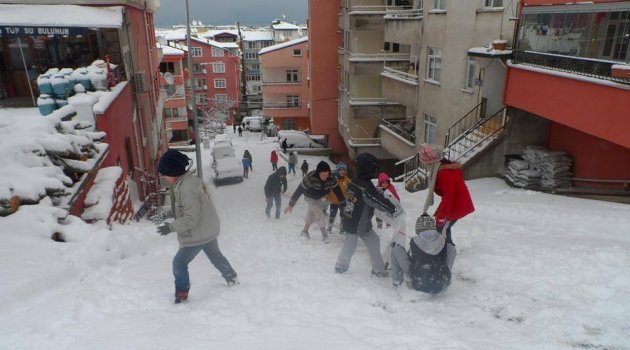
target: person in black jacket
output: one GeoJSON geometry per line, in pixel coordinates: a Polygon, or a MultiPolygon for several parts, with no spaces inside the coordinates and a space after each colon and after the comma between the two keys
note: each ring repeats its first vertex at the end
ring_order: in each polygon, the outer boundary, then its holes
{"type": "Polygon", "coordinates": [[[253,172],[253,159],[251,153],[247,150],[245,150],[244,153],[243,157],[249,159],[249,167],[252,172],[253,172]]]}
{"type": "Polygon", "coordinates": [[[302,176],[304,177],[306,176],[308,172],[309,166],[308,162],[305,160],[304,160],[301,166],[302,176]]]}
{"type": "Polygon", "coordinates": [[[291,197],[289,205],[285,210],[285,214],[290,213],[301,195],[304,194],[304,198],[308,205],[308,210],[305,219],[305,224],[301,234],[304,238],[310,238],[308,231],[311,224],[316,222],[321,230],[323,241],[329,243],[329,236],[326,230],[326,217],[324,213],[324,208],[328,203],[324,198],[329,192],[333,191],[340,203],[346,201],[343,193],[337,184],[337,180],[334,176],[330,176],[331,170],[330,166],[326,161],[321,161],[313,172],[306,175],[291,197]]]}
{"type": "Polygon", "coordinates": [[[348,185],[346,203],[341,212],[342,228],[347,233],[344,245],[339,255],[335,268],[335,273],[343,273],[347,271],[353,255],[356,249],[359,237],[364,241],[369,254],[372,267],[372,275],[380,277],[386,277],[383,258],[380,252],[380,239],[371,226],[375,208],[396,217],[396,206],[385,197],[382,192],[378,191],[371,180],[377,176],[377,160],[372,154],[362,153],[356,157],[357,174],[348,185]]]}
{"type": "Polygon", "coordinates": [[[267,217],[269,218],[271,209],[274,201],[276,206],[275,217],[277,219],[279,219],[281,210],[281,193],[286,192],[287,188],[287,183],[286,176],[287,174],[286,167],[282,166],[269,176],[265,184],[264,189],[266,200],[267,205],[265,211],[267,217]]]}

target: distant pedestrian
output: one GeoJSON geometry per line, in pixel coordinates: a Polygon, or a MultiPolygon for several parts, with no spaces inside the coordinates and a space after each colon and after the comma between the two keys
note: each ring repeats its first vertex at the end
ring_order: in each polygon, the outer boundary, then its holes
{"type": "Polygon", "coordinates": [[[303,177],[307,175],[309,167],[309,166],[306,160],[304,160],[301,166],[302,175],[303,177]]]}
{"type": "Polygon", "coordinates": [[[275,214],[275,218],[279,220],[281,209],[281,193],[285,193],[287,189],[287,182],[286,177],[287,171],[285,167],[281,166],[280,168],[269,176],[266,182],[264,187],[264,191],[266,199],[266,206],[265,211],[267,218],[270,218],[271,213],[271,209],[275,200],[276,207],[275,214]]]}
{"type": "Polygon", "coordinates": [[[287,152],[288,145],[287,141],[286,137],[285,140],[284,138],[281,144],[281,148],[283,149],[283,153],[286,154],[287,152]]]}
{"type": "Polygon", "coordinates": [[[190,160],[186,155],[174,150],[168,150],[160,159],[158,165],[158,171],[170,185],[172,211],[175,219],[169,223],[162,223],[157,229],[161,235],[166,235],[172,232],[176,232],[180,247],[173,260],[172,269],[175,280],[175,304],[187,301],[190,285],[188,265],[202,249],[210,261],[226,281],[229,287],[239,283],[237,274],[219,248],[217,238],[220,231],[220,223],[218,215],[209,193],[204,183],[197,177],[188,172],[190,160]]]}
{"type": "Polygon", "coordinates": [[[288,173],[292,173],[290,172],[293,171],[293,174],[296,175],[296,171],[295,168],[297,164],[298,160],[297,154],[295,151],[291,151],[288,160],[288,164],[289,168],[288,173]]]}
{"type": "Polygon", "coordinates": [[[247,179],[248,178],[249,170],[251,165],[250,160],[246,157],[245,156],[242,158],[243,172],[243,178],[247,179]]]}
{"type": "Polygon", "coordinates": [[[235,121],[233,124],[233,132],[236,133],[237,131],[237,125],[235,121]]]}
{"type": "Polygon", "coordinates": [[[253,160],[252,156],[248,150],[245,150],[244,153],[244,157],[249,159],[250,169],[253,173],[253,160]]]}
{"type": "Polygon", "coordinates": [[[243,130],[241,126],[238,126],[238,130],[237,128],[239,136],[240,137],[242,136],[242,132],[243,130]]]}
{"type": "Polygon", "coordinates": [[[278,155],[276,151],[277,150],[272,150],[271,153],[270,159],[272,166],[272,170],[275,171],[278,169],[277,162],[278,164],[278,155]]]}

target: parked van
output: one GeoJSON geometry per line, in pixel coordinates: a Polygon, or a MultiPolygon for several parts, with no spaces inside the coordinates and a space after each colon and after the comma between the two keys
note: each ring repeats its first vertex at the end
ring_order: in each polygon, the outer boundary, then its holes
{"type": "Polygon", "coordinates": [[[248,131],[262,131],[262,127],[264,122],[264,117],[260,116],[251,116],[249,117],[245,117],[242,122],[245,124],[244,130],[248,131]]]}

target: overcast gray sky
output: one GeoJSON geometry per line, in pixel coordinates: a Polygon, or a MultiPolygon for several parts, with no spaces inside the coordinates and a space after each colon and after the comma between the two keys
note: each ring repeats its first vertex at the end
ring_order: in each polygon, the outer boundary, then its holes
{"type": "MultiPolygon", "coordinates": [[[[273,19],[282,19],[282,15],[286,15],[286,20],[291,22],[306,23],[308,0],[189,0],[190,20],[200,20],[205,24],[234,24],[238,21],[244,24],[250,24],[259,25],[270,24],[273,19]]],[[[158,27],[170,26],[176,24],[185,24],[185,0],[161,0],[160,8],[155,17],[155,22],[158,27]]]]}

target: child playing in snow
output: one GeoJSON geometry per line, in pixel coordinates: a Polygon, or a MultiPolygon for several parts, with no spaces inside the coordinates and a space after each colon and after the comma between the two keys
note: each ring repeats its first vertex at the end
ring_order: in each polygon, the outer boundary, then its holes
{"type": "Polygon", "coordinates": [[[180,247],[174,258],[172,263],[175,282],[175,303],[180,303],[187,300],[190,285],[188,265],[202,249],[214,266],[219,270],[229,287],[238,283],[237,274],[219,249],[217,238],[220,230],[220,223],[218,215],[204,183],[197,177],[188,172],[190,159],[185,155],[175,150],[168,150],[160,159],[158,166],[158,171],[170,185],[172,210],[175,219],[170,223],[162,223],[157,229],[162,236],[176,231],[180,247]]]}
{"type": "MultiPolygon", "coordinates": [[[[347,171],[345,163],[339,161],[335,168],[335,176],[337,180],[339,188],[347,199],[347,187],[351,180],[347,175],[347,171]]],[[[341,202],[337,198],[335,194],[331,192],[327,195],[327,199],[330,204],[330,213],[328,223],[327,232],[331,233],[333,224],[337,215],[341,202]]],[[[340,229],[340,233],[343,234],[343,229],[340,229]]]]}
{"type": "MultiPolygon", "coordinates": [[[[386,173],[382,172],[378,174],[378,183],[377,188],[381,190],[385,194],[388,192],[392,195],[399,204],[400,198],[395,188],[391,183],[390,177],[386,173]]],[[[377,214],[376,216],[377,228],[381,229],[382,227],[383,218],[382,218],[377,214]]],[[[387,223],[387,228],[392,224],[387,223]]]]}

